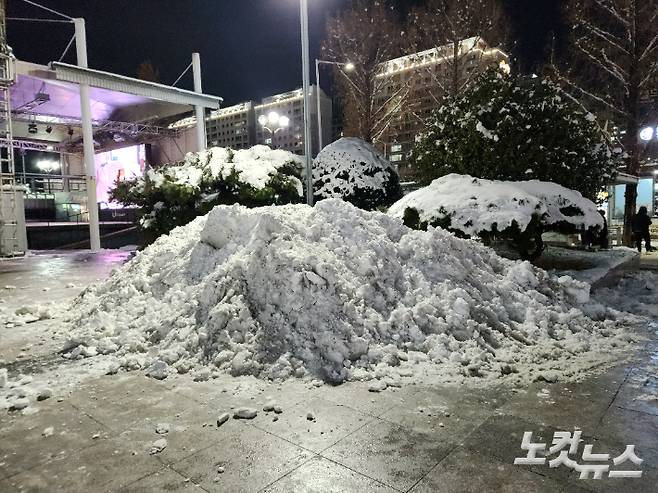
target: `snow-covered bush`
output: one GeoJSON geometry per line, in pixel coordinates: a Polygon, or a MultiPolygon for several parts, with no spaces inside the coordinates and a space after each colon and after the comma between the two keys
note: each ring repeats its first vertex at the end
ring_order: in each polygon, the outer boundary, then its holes
{"type": "Polygon", "coordinates": [[[402,192],[397,173],[389,161],[379,154],[373,146],[358,138],[342,138],[323,149],[315,159],[313,172],[314,188],[314,195],[317,200],[329,198],[340,198],[362,209],[371,210],[392,204],[402,196],[402,192]]]}
{"type": "Polygon", "coordinates": [[[451,174],[433,181],[429,186],[411,193],[393,205],[388,214],[402,219],[408,227],[425,230],[428,226],[441,227],[465,238],[480,238],[486,245],[502,239],[515,249],[523,259],[531,259],[541,254],[543,247],[541,236],[543,232],[552,231],[571,233],[604,226],[603,220],[594,203],[577,192],[553,183],[534,180],[517,182],[484,180],[465,175],[451,174]]]}
{"type": "Polygon", "coordinates": [[[300,202],[303,196],[301,177],[303,162],[300,157],[283,150],[273,150],[266,146],[259,145],[246,150],[236,150],[216,147],[200,152],[189,153],[183,162],[167,165],[161,168],[149,170],[141,177],[119,183],[111,193],[112,200],[127,205],[137,205],[145,212],[140,225],[154,238],[169,232],[175,227],[186,224],[196,217],[204,214],[220,203],[229,205],[237,203],[249,207],[286,204],[300,202]]]}
{"type": "Polygon", "coordinates": [[[593,115],[583,112],[578,105],[567,99],[552,82],[539,79],[520,79],[503,74],[499,71],[485,72],[461,97],[447,99],[444,105],[429,118],[426,129],[412,153],[412,162],[417,167],[419,180],[424,184],[450,173],[468,174],[480,178],[506,180],[539,180],[553,182],[580,192],[592,200],[601,191],[614,170],[614,161],[605,139],[597,124],[593,115]]]}

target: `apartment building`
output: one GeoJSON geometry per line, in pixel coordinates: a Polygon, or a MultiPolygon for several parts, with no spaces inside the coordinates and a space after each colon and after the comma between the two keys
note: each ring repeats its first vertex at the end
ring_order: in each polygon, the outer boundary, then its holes
{"type": "Polygon", "coordinates": [[[212,111],[206,118],[206,125],[207,141],[209,146],[229,147],[233,149],[245,149],[251,147],[255,140],[256,122],[254,117],[253,102],[249,101],[232,106],[212,111]]]}
{"type": "Polygon", "coordinates": [[[379,76],[381,90],[376,102],[382,105],[397,95],[404,100],[403,106],[379,138],[377,144],[391,162],[395,164],[403,180],[414,180],[414,170],[408,159],[416,139],[423,128],[423,121],[438,107],[453,79],[460,81],[467,81],[490,67],[498,67],[509,72],[509,56],[498,48],[490,48],[482,38],[474,37],[460,42],[456,56],[452,44],[397,58],[382,64],[379,76]]]}

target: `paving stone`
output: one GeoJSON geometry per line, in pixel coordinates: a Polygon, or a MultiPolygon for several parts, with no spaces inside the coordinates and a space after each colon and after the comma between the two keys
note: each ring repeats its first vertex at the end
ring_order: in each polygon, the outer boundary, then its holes
{"type": "Polygon", "coordinates": [[[650,373],[644,369],[634,369],[628,379],[620,389],[613,403],[616,406],[627,409],[655,415],[658,415],[658,373],[650,373]]]}
{"type": "Polygon", "coordinates": [[[522,470],[510,464],[469,452],[460,447],[443,460],[418,483],[410,492],[415,493],[477,493],[486,492],[513,493],[553,493],[563,491],[564,485],[554,480],[527,470],[522,470]]]}
{"type": "MultiPolygon", "coordinates": [[[[167,447],[161,452],[156,455],[163,464],[173,464],[198,452],[214,444],[223,443],[250,431],[252,420],[248,423],[242,420],[230,419],[220,427],[216,427],[216,415],[208,410],[199,406],[190,410],[179,418],[174,417],[166,423],[170,426],[170,431],[164,435],[156,434],[156,426],[161,422],[160,418],[146,417],[136,422],[127,430],[118,435],[117,438],[123,441],[127,447],[140,453],[149,451],[156,440],[163,438],[167,439],[167,447]]],[[[268,417],[257,417],[254,421],[260,419],[270,421],[268,417]]]]}
{"type": "MultiPolygon", "coordinates": [[[[361,413],[351,408],[320,399],[312,399],[307,402],[303,402],[279,415],[275,423],[272,418],[254,421],[253,425],[267,432],[275,435],[314,452],[318,453],[355,431],[376,418],[361,413]],[[309,411],[313,414],[315,419],[311,421],[307,419],[309,411]]],[[[258,413],[260,418],[262,413],[258,413]]]]}
{"type": "Polygon", "coordinates": [[[378,419],[369,423],[365,426],[322,453],[322,455],[351,469],[401,491],[407,491],[426,474],[456,446],[452,443],[438,440],[432,435],[419,433],[387,421],[378,419]]]}
{"type": "Polygon", "coordinates": [[[295,445],[245,423],[231,433],[227,433],[213,446],[206,448],[183,460],[172,465],[171,468],[209,491],[218,492],[253,492],[262,489],[296,468],[311,458],[313,454],[295,445]],[[225,471],[221,474],[217,472],[220,467],[225,471]]]}
{"type": "Polygon", "coordinates": [[[321,388],[321,396],[325,399],[341,405],[347,406],[367,414],[378,417],[395,406],[402,405],[409,401],[419,389],[414,385],[409,385],[409,379],[403,379],[405,385],[401,388],[389,387],[385,390],[381,392],[368,392],[369,383],[365,382],[349,382],[336,386],[325,386],[321,388]]]}
{"type": "Polygon", "coordinates": [[[484,396],[469,395],[465,397],[463,388],[458,392],[453,388],[439,388],[432,391],[428,390],[423,390],[411,396],[403,403],[384,413],[380,418],[404,426],[414,431],[433,435],[434,439],[458,443],[494,413],[496,404],[490,401],[483,402],[484,396]]]}
{"type": "MultiPolygon", "coordinates": [[[[534,422],[545,424],[567,431],[577,429],[581,429],[588,433],[593,433],[601,419],[614,399],[616,391],[614,383],[607,388],[590,383],[582,383],[532,384],[526,391],[521,393],[500,408],[500,412],[524,418],[534,422]]],[[[623,382],[619,379],[617,387],[623,382]]]]}
{"type": "Polygon", "coordinates": [[[115,439],[100,439],[92,446],[84,449],[73,455],[55,459],[6,480],[10,487],[9,491],[17,491],[34,493],[73,492],[102,492],[117,489],[153,472],[162,469],[162,463],[154,457],[145,453],[135,454],[115,439]]]}
{"type": "Polygon", "coordinates": [[[206,491],[192,481],[169,468],[165,468],[119,489],[116,493],[150,493],[157,492],[176,493],[199,492],[206,491]]]}
{"type": "Polygon", "coordinates": [[[59,403],[52,401],[39,407],[39,413],[23,416],[18,416],[0,430],[0,478],[9,477],[37,466],[55,457],[63,458],[94,444],[93,436],[97,434],[104,434],[108,431],[100,424],[65,402],[59,403]],[[53,426],[53,434],[47,437],[43,437],[43,430],[53,426]]]}
{"type": "Polygon", "coordinates": [[[394,490],[372,479],[357,473],[341,465],[321,457],[314,457],[264,490],[263,493],[361,493],[365,492],[382,493],[393,493],[394,490]]]}
{"type": "MultiPolygon", "coordinates": [[[[658,451],[658,416],[611,406],[605,415],[600,425],[595,431],[594,435],[612,441],[619,443],[634,444],[638,450],[654,449],[658,451]]],[[[658,461],[652,466],[658,469],[658,461]]]]}
{"type": "Polygon", "coordinates": [[[115,432],[119,433],[131,427],[134,423],[142,421],[146,418],[156,421],[173,421],[177,415],[185,416],[196,412],[200,405],[188,397],[164,387],[161,383],[142,376],[128,380],[126,385],[131,389],[129,393],[116,381],[106,387],[101,380],[96,386],[94,399],[85,400],[83,395],[75,395],[71,400],[72,404],[115,432]]]}

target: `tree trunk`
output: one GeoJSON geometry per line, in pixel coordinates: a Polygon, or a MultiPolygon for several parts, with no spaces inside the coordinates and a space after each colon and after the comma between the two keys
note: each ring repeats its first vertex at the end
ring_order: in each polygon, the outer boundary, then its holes
{"type": "Polygon", "coordinates": [[[636,210],[637,188],[637,184],[627,184],[625,188],[625,196],[624,219],[623,242],[624,246],[633,247],[632,219],[635,214],[636,210]]]}

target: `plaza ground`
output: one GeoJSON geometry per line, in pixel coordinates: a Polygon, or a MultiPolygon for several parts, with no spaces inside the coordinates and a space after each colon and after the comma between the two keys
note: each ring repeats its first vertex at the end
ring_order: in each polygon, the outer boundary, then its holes
{"type": "MultiPolygon", "coordinates": [[[[477,492],[483,491],[526,492],[655,492],[658,477],[658,337],[651,327],[649,340],[623,362],[577,383],[535,383],[522,388],[407,384],[378,393],[368,392],[367,383],[352,382],[337,386],[317,386],[296,380],[276,384],[250,378],[227,376],[204,382],[193,382],[189,376],[174,376],[158,382],[137,372],[87,378],[80,383],[63,383],[53,396],[28,412],[0,413],[0,492],[208,491],[329,492],[477,492]],[[563,467],[513,465],[514,458],[527,455],[520,448],[523,431],[533,431],[533,441],[551,443],[554,431],[582,430],[583,444],[594,444],[594,452],[617,456],[631,443],[644,461],[642,479],[579,480],[577,473],[563,467]],[[218,428],[217,417],[243,406],[260,409],[253,420],[230,419],[218,428]],[[157,454],[149,453],[155,441],[165,437],[168,446],[157,454]],[[283,412],[262,412],[263,405],[274,399],[283,412]],[[155,432],[164,423],[169,431],[164,435],[155,432]]],[[[103,278],[130,255],[124,252],[105,252],[96,255],[84,253],[42,255],[0,262],[0,285],[6,311],[27,303],[51,301],[58,305],[73,298],[90,282],[103,278]]],[[[57,332],[58,318],[0,329],[0,361],[12,374],[52,372],[65,378],[68,363],[58,354],[67,334],[57,332]]],[[[658,267],[658,256],[643,258],[644,267],[658,267]]]]}

